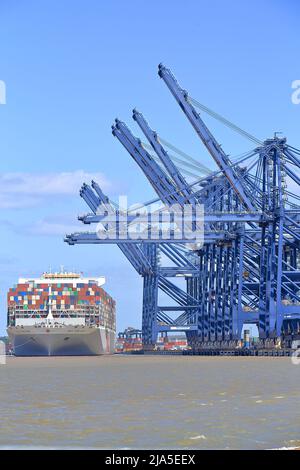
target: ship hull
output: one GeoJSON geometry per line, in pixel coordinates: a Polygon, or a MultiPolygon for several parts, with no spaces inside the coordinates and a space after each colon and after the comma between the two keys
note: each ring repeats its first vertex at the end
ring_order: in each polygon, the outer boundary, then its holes
{"type": "Polygon", "coordinates": [[[8,327],[7,331],[15,356],[80,356],[95,355],[114,354],[115,332],[104,328],[98,327],[79,326],[44,327],[29,326],[25,327],[8,327]]]}

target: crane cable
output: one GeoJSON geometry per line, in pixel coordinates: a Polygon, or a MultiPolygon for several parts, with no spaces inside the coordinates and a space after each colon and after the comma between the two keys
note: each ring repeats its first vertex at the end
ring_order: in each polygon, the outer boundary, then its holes
{"type": "MultiPolygon", "coordinates": [[[[183,172],[187,175],[194,178],[198,178],[199,177],[199,173],[204,173],[208,176],[212,173],[211,169],[209,172],[202,169],[201,165],[196,166],[196,165],[186,162],[168,153],[168,155],[172,161],[180,164],[185,166],[183,169],[183,167],[177,165],[177,169],[183,172]],[[185,167],[189,167],[192,170],[188,170],[185,167]]],[[[150,151],[149,155],[157,162],[159,163],[162,168],[164,168],[160,159],[157,155],[153,153],[153,148],[149,144],[142,142],[143,147],[144,147],[150,151]]]]}
{"type": "Polygon", "coordinates": [[[159,141],[167,147],[175,152],[179,155],[181,156],[192,163],[194,165],[195,165],[205,173],[209,174],[213,171],[195,159],[176,147],[175,146],[164,139],[160,137],[159,136],[159,141]]]}
{"type": "Polygon", "coordinates": [[[213,111],[193,98],[189,96],[188,97],[188,101],[193,105],[200,109],[225,125],[238,133],[256,144],[261,145],[263,145],[263,142],[258,139],[254,136],[239,127],[219,114],[213,111]]]}

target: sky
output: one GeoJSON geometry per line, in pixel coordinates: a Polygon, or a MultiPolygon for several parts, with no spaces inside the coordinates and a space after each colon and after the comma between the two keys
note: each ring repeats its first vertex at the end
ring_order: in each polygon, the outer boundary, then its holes
{"type": "MultiPolygon", "coordinates": [[[[111,125],[116,117],[125,121],[137,136],[141,134],[130,116],[134,106],[143,113],[151,126],[163,137],[213,170],[215,166],[162,80],[157,76],[157,66],[161,61],[172,70],[181,85],[195,98],[260,139],[271,137],[275,131],[281,131],[293,146],[300,147],[299,136],[300,106],[292,102],[292,82],[300,79],[299,60],[300,43],[299,22],[300,5],[296,0],[233,1],[209,0],[120,1],[74,0],[0,0],[0,79],[6,88],[6,104],[0,104],[0,238],[0,335],[6,331],[6,292],[20,277],[38,276],[50,267],[55,270],[62,265],[90,276],[106,276],[106,290],[117,300],[117,327],[119,331],[129,325],[137,327],[141,326],[142,294],[142,281],[116,246],[69,246],[63,242],[64,234],[84,229],[77,220],[78,215],[90,211],[79,195],[80,184],[96,179],[112,200],[127,194],[131,203],[146,201],[154,197],[152,188],[130,156],[111,133],[111,125]]],[[[203,116],[206,122],[228,154],[233,156],[252,148],[251,143],[203,116]]]]}

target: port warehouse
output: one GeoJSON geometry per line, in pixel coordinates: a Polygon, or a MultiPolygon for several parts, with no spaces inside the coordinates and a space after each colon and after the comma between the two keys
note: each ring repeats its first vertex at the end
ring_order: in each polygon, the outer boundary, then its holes
{"type": "Polygon", "coordinates": [[[69,275],[69,280],[67,274],[44,274],[41,279],[20,279],[18,284],[9,289],[7,296],[8,310],[8,317],[7,322],[8,326],[24,326],[32,323],[33,318],[38,325],[46,321],[49,311],[49,306],[51,303],[51,311],[54,321],[60,319],[68,319],[67,323],[71,324],[73,318],[76,324],[81,317],[83,324],[87,324],[104,325],[110,329],[115,330],[115,301],[99,285],[99,281],[89,280],[84,281],[76,274],[69,275]]]}
{"type": "MultiPolygon", "coordinates": [[[[254,347],[262,350],[291,348],[300,337],[300,259],[299,255],[300,225],[299,183],[300,151],[277,133],[263,141],[245,131],[203,105],[182,89],[170,70],[160,63],[158,73],[216,164],[216,170],[212,171],[167,142],[154,131],[140,112],[133,110],[133,118],[145,137],[145,143],[136,137],[125,123],[116,119],[111,131],[138,165],[153,188],[162,207],[161,214],[174,204],[182,208],[188,203],[193,209],[190,224],[197,229],[201,221],[197,217],[197,208],[204,208],[203,245],[192,245],[190,239],[171,230],[168,237],[162,235],[162,227],[149,237],[137,238],[124,237],[124,226],[116,224],[115,237],[109,236],[110,224],[121,218],[127,220],[126,234],[139,218],[137,211],[126,211],[108,198],[95,181],[83,185],[80,194],[87,204],[90,212],[79,217],[82,223],[94,226],[106,218],[103,228],[70,234],[65,237],[69,245],[115,243],[143,279],[142,335],[144,351],[153,349],[159,332],[185,332],[191,351],[235,349],[239,346],[243,327],[254,324],[258,327],[259,340],[254,347]],[[202,114],[208,114],[251,142],[251,150],[234,159],[227,154],[202,119],[202,114]],[[191,181],[191,175],[197,176],[191,181]],[[179,285],[179,277],[183,282],[179,285]]],[[[151,231],[146,215],[144,234],[151,231]]],[[[151,210],[154,200],[144,204],[151,210]]]]}

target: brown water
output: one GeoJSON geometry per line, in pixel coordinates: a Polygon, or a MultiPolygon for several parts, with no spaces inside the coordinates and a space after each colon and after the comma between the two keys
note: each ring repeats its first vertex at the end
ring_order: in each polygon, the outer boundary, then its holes
{"type": "Polygon", "coordinates": [[[37,358],[8,358],[7,365],[0,365],[0,447],[105,448],[135,448],[234,449],[261,449],[300,445],[300,366],[293,366],[289,358],[239,357],[113,356],[109,357],[37,358]]]}

